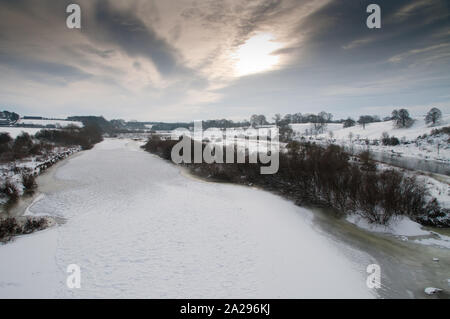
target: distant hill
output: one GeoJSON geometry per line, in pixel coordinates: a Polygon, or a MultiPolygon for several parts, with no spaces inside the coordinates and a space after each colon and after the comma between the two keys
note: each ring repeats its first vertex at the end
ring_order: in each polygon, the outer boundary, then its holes
{"type": "MultiPolygon", "coordinates": [[[[400,139],[403,138],[407,140],[415,140],[416,138],[425,134],[429,135],[432,130],[442,128],[450,125],[450,115],[445,114],[437,125],[432,126],[426,123],[424,117],[414,117],[414,124],[408,128],[398,128],[395,126],[393,121],[387,121],[367,124],[365,128],[358,124],[352,127],[344,128],[342,125],[340,129],[332,129],[334,138],[342,140],[349,139],[349,134],[352,132],[353,138],[370,139],[380,139],[384,131],[391,136],[394,136],[400,139]]],[[[324,137],[328,137],[327,132],[321,136],[324,137]]]]}
{"type": "Polygon", "coordinates": [[[67,120],[71,121],[82,122],[84,126],[88,127],[89,126],[97,126],[102,132],[103,133],[113,133],[114,129],[113,125],[102,116],[72,116],[67,118],[67,120]]]}

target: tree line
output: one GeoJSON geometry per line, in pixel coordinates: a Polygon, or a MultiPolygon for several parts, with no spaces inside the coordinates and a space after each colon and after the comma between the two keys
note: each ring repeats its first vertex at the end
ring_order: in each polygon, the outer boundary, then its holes
{"type": "MultiPolygon", "coordinates": [[[[189,168],[193,174],[220,181],[251,185],[256,185],[262,188],[279,193],[293,200],[299,205],[309,205],[329,208],[339,214],[352,212],[361,215],[373,223],[386,224],[395,216],[405,215],[423,224],[450,227],[450,215],[448,210],[441,208],[435,198],[429,199],[429,194],[423,182],[396,169],[378,170],[368,154],[363,154],[358,157],[352,157],[342,148],[336,145],[322,146],[307,142],[290,141],[287,146],[288,152],[279,152],[279,169],[277,173],[272,175],[260,175],[260,167],[265,164],[259,163],[251,164],[247,157],[244,163],[215,163],[211,164],[201,163],[186,163],[182,164],[189,168]]],[[[178,142],[171,140],[163,140],[154,134],[143,147],[147,151],[158,155],[165,159],[170,160],[172,147],[178,142]]],[[[195,143],[202,143],[203,150],[207,143],[191,140],[192,151],[195,143]]]]}

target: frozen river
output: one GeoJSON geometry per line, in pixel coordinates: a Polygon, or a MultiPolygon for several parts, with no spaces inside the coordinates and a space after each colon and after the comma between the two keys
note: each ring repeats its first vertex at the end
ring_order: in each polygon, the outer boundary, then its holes
{"type": "Polygon", "coordinates": [[[355,245],[338,240],[313,222],[313,213],[273,194],[252,188],[228,184],[210,183],[190,178],[174,165],[139,149],[139,143],[124,139],[108,139],[91,150],[72,157],[54,170],[54,182],[42,188],[44,193],[28,209],[29,214],[53,216],[59,221],[59,225],[41,232],[15,239],[12,243],[0,246],[0,297],[34,297],[117,298],[307,298],[311,297],[362,298],[376,297],[377,293],[366,286],[366,266],[377,261],[355,245]],[[69,289],[66,284],[67,266],[77,264],[81,270],[81,289],[69,289]]]}
{"type": "Polygon", "coordinates": [[[12,243],[0,247],[0,297],[125,297],[176,298],[229,297],[238,298],[267,297],[372,297],[371,291],[366,286],[364,254],[338,245],[315,229],[311,221],[311,213],[269,193],[245,187],[197,181],[182,174],[177,167],[139,149],[138,143],[128,140],[107,140],[93,149],[72,158],[56,170],[55,177],[59,185],[50,190],[29,208],[29,213],[53,215],[64,221],[58,227],[17,239],[12,243]],[[81,267],[81,288],[70,290],[66,284],[66,267],[75,263],[81,267]]]}

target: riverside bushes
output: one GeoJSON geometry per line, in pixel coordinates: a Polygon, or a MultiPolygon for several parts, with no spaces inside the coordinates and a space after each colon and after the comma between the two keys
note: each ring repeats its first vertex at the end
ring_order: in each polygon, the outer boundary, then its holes
{"type": "MultiPolygon", "coordinates": [[[[430,206],[426,187],[414,177],[408,176],[397,170],[384,170],[378,171],[374,165],[369,165],[369,158],[364,158],[361,163],[350,161],[348,154],[340,146],[332,145],[324,147],[309,143],[290,142],[287,146],[287,152],[279,154],[280,165],[278,173],[271,175],[260,175],[260,169],[261,163],[250,164],[247,158],[246,163],[208,164],[204,163],[196,164],[183,164],[191,169],[193,173],[201,176],[228,182],[251,184],[280,193],[292,199],[299,205],[311,205],[331,208],[341,212],[353,212],[359,214],[374,223],[386,224],[393,216],[406,215],[417,221],[427,220],[428,224],[433,224],[433,216],[429,216],[430,206]]],[[[150,152],[155,153],[166,159],[170,159],[171,149],[178,141],[165,141],[158,138],[151,138],[143,148],[150,152]]],[[[433,205],[433,214],[442,216],[443,211],[434,200],[433,205]]],[[[450,226],[447,219],[446,223],[436,222],[435,225],[444,226],[450,226]]]]}
{"type": "Polygon", "coordinates": [[[22,173],[22,183],[26,192],[30,193],[34,192],[34,191],[37,186],[35,178],[35,176],[31,174],[28,174],[22,173]]]}
{"type": "Polygon", "coordinates": [[[15,218],[0,219],[0,241],[8,241],[14,236],[26,234],[29,234],[33,232],[45,229],[48,225],[47,219],[42,217],[38,218],[33,218],[29,217],[24,220],[19,220],[15,218]]]}
{"type": "Polygon", "coordinates": [[[75,127],[70,127],[58,130],[50,130],[44,129],[35,134],[34,138],[25,132],[13,139],[8,134],[4,133],[0,133],[0,162],[8,162],[24,158],[35,155],[40,155],[44,152],[51,149],[55,146],[74,146],[79,145],[85,150],[92,148],[97,143],[102,141],[102,134],[99,128],[93,125],[92,125],[81,128],[75,127]]]}
{"type": "Polygon", "coordinates": [[[37,133],[35,137],[39,140],[47,142],[53,143],[64,146],[70,146],[79,145],[85,150],[90,149],[97,143],[102,142],[102,134],[99,128],[93,125],[89,125],[82,128],[75,127],[71,127],[61,130],[42,130],[37,133]]]}

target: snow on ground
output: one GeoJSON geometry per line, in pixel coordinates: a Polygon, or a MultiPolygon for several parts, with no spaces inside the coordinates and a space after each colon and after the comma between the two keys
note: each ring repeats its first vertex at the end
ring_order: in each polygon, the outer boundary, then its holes
{"type": "Polygon", "coordinates": [[[62,276],[55,263],[55,257],[57,245],[57,237],[58,231],[55,227],[40,232],[15,238],[13,243],[0,245],[0,298],[52,298],[57,287],[58,280],[61,280],[62,276]]]}
{"type": "Polygon", "coordinates": [[[382,225],[370,223],[364,218],[356,214],[349,214],[346,218],[347,221],[361,228],[374,232],[382,233],[386,233],[398,236],[417,236],[428,235],[431,233],[428,231],[422,230],[422,226],[405,216],[401,216],[392,220],[388,225],[382,225]]]}
{"type": "MultiPolygon", "coordinates": [[[[296,135],[313,135],[314,129],[314,124],[312,123],[291,123],[290,126],[296,135]]],[[[326,132],[332,132],[337,131],[342,129],[343,125],[344,124],[336,123],[328,123],[326,127],[326,132]]]]}
{"type": "MultiPolygon", "coordinates": [[[[400,140],[404,138],[411,141],[424,134],[429,134],[434,129],[438,129],[450,125],[450,115],[444,115],[440,124],[432,127],[428,124],[425,123],[424,117],[416,117],[413,125],[409,128],[396,128],[393,121],[380,122],[367,124],[364,129],[361,125],[356,125],[345,129],[341,124],[341,129],[337,130],[333,129],[333,138],[340,140],[348,140],[350,131],[353,135],[354,140],[359,136],[360,139],[365,139],[367,138],[371,140],[376,139],[381,139],[382,132],[387,132],[391,136],[395,136],[400,140]]],[[[322,137],[328,137],[328,134],[323,134],[322,137]]]]}
{"type": "Polygon", "coordinates": [[[73,121],[57,120],[27,120],[22,119],[17,122],[17,124],[36,125],[42,126],[42,128],[28,127],[8,127],[0,126],[0,133],[3,132],[9,133],[12,138],[16,138],[18,136],[23,132],[25,132],[33,136],[43,128],[44,128],[48,125],[53,125],[57,128],[61,128],[66,127],[70,125],[74,125],[80,127],[84,125],[80,122],[73,121]]]}
{"type": "Polygon", "coordinates": [[[61,120],[43,119],[20,119],[17,123],[17,124],[30,125],[36,125],[46,127],[44,126],[51,125],[60,128],[66,127],[70,125],[78,126],[79,127],[83,127],[83,123],[76,121],[61,120]]]}
{"type": "Polygon", "coordinates": [[[343,252],[349,248],[314,230],[309,211],[275,195],[255,189],[229,184],[207,183],[182,175],[177,167],[155,156],[139,150],[137,142],[107,139],[92,150],[70,160],[56,171],[56,178],[70,182],[72,186],[46,195],[28,210],[32,213],[63,217],[67,221],[55,229],[18,239],[11,243],[0,247],[0,296],[11,298],[28,296],[41,297],[63,297],[212,298],[304,298],[316,297],[361,298],[374,297],[366,285],[366,266],[370,263],[366,254],[355,250],[350,256],[343,252]],[[81,266],[81,289],[69,290],[65,282],[67,267],[70,263],[81,266]]]}
{"type": "Polygon", "coordinates": [[[23,133],[21,132],[25,132],[33,136],[39,131],[42,129],[40,128],[34,128],[14,127],[0,127],[0,133],[4,133],[3,132],[7,133],[14,139],[21,134],[23,133]]]}
{"type": "Polygon", "coordinates": [[[372,232],[392,235],[398,237],[402,240],[411,240],[416,243],[429,246],[437,246],[450,249],[450,237],[436,233],[436,232],[423,229],[421,225],[413,221],[409,218],[405,216],[399,216],[391,220],[388,225],[382,225],[370,223],[363,217],[356,214],[350,214],[346,216],[346,220],[360,228],[372,232]]]}
{"type": "Polygon", "coordinates": [[[450,183],[449,185],[450,178],[446,179],[446,181],[439,181],[431,177],[424,175],[416,175],[418,179],[424,182],[427,188],[430,193],[430,196],[436,198],[440,205],[444,208],[450,209],[450,183]]]}
{"type": "Polygon", "coordinates": [[[433,126],[425,123],[424,117],[416,117],[413,125],[409,128],[396,128],[393,121],[380,122],[367,124],[364,129],[361,125],[357,125],[347,128],[343,128],[343,124],[330,123],[326,127],[323,133],[317,135],[313,134],[313,123],[290,124],[294,131],[297,139],[303,137],[308,140],[322,144],[328,144],[333,143],[345,147],[349,152],[357,153],[370,149],[371,152],[395,156],[402,156],[426,160],[433,160],[446,163],[450,162],[450,146],[448,142],[448,135],[442,134],[438,136],[429,136],[424,139],[416,139],[425,134],[429,135],[433,129],[439,129],[450,125],[450,115],[443,115],[442,121],[437,125],[433,126]],[[381,138],[384,131],[391,137],[396,137],[400,140],[401,144],[396,146],[385,146],[381,144],[381,138]],[[369,140],[370,145],[368,147],[365,139],[369,140]]]}
{"type": "Polygon", "coordinates": [[[424,245],[431,246],[438,246],[444,248],[450,249],[450,237],[448,236],[441,235],[436,233],[432,233],[436,236],[429,238],[415,239],[414,242],[424,245]]]}
{"type": "Polygon", "coordinates": [[[448,142],[448,135],[442,134],[441,136],[429,137],[425,139],[416,139],[425,134],[429,135],[433,129],[439,129],[450,125],[450,115],[445,115],[439,125],[431,126],[425,123],[424,117],[417,117],[411,128],[396,128],[393,121],[380,122],[367,124],[365,129],[359,125],[347,128],[342,128],[338,130],[332,129],[332,139],[328,132],[321,134],[316,137],[306,137],[322,143],[331,143],[343,146],[349,150],[359,152],[369,149],[373,152],[409,157],[427,160],[434,160],[442,162],[450,162],[450,146],[448,142]],[[384,131],[391,137],[397,137],[402,144],[394,146],[385,146],[381,144],[381,137],[384,131]],[[370,140],[370,146],[366,146],[366,139],[370,140]],[[379,143],[372,143],[377,139],[379,143]]]}

